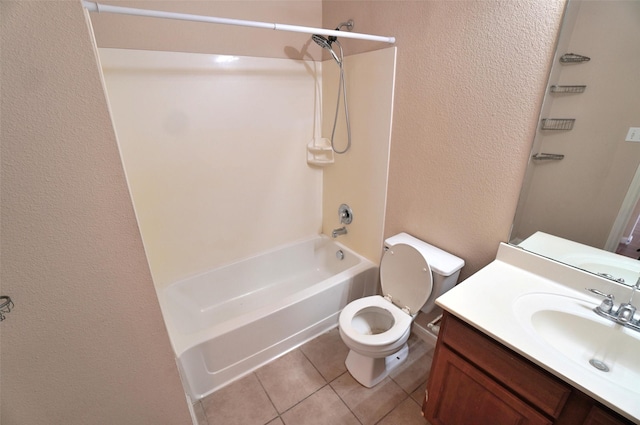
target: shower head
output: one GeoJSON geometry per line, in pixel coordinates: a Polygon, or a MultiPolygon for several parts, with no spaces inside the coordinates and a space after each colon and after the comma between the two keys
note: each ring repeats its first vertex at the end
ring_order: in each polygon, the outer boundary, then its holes
{"type": "Polygon", "coordinates": [[[331,37],[328,39],[320,35],[314,34],[312,36],[312,40],[321,47],[328,50],[331,54],[336,62],[341,66],[341,61],[336,54],[331,45],[335,41],[335,37],[331,37]],[[333,40],[330,39],[333,38],[333,40]]]}
{"type": "Polygon", "coordinates": [[[336,30],[340,30],[344,27],[346,26],[348,31],[352,31],[354,26],[354,22],[353,19],[349,19],[347,22],[343,22],[339,24],[336,28],[336,30]]]}
{"type": "Polygon", "coordinates": [[[332,41],[330,41],[326,38],[321,35],[313,34],[312,36],[312,40],[321,47],[324,48],[331,49],[331,45],[332,41]]]}

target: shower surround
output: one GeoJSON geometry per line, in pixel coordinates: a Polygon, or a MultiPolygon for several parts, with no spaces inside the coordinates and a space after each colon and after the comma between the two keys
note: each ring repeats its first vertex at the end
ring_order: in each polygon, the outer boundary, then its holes
{"type": "MultiPolygon", "coordinates": [[[[320,169],[306,164],[306,146],[313,137],[330,133],[340,71],[333,60],[322,63],[310,61],[170,52],[111,49],[99,49],[105,85],[124,166],[156,290],[161,300],[166,300],[172,285],[275,248],[330,233],[338,224],[338,206],[347,201],[356,215],[348,233],[338,241],[376,265],[379,260],[382,246],[395,70],[395,47],[344,58],[354,145],[346,155],[336,155],[336,163],[320,169]]],[[[186,334],[177,334],[165,301],[160,304],[177,357],[184,351],[176,342],[186,334]]],[[[336,129],[336,143],[340,145],[347,138],[344,123],[336,129]]],[[[230,281],[213,281],[209,284],[223,292],[230,281]]],[[[230,322],[210,324],[212,328],[234,327],[230,322]]],[[[334,310],[322,319],[332,327],[334,310]]],[[[334,300],[338,312],[344,297],[334,300]]],[[[297,298],[304,289],[286,295],[297,298]]],[[[274,358],[291,347],[271,353],[274,358]]],[[[327,330],[323,324],[316,332],[327,330]]],[[[376,289],[368,284],[368,293],[376,289]]]]}
{"type": "MultiPolygon", "coordinates": [[[[353,136],[353,149],[345,155],[336,155],[336,163],[326,168],[312,168],[306,162],[306,145],[315,135],[320,105],[324,105],[323,136],[331,132],[339,70],[333,60],[322,63],[281,59],[100,48],[99,52],[110,106],[126,173],[155,285],[162,287],[181,279],[287,243],[321,233],[329,234],[338,223],[337,210],[340,203],[348,202],[357,217],[341,241],[375,262],[380,256],[385,205],[396,49],[391,48],[346,57],[345,62],[353,136]]],[[[340,118],[336,138],[339,144],[345,137],[344,120],[340,118]]]]}

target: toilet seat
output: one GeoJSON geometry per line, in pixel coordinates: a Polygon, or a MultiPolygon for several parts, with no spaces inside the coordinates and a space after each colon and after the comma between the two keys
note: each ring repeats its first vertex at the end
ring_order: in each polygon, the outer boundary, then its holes
{"type": "Polygon", "coordinates": [[[380,267],[380,276],[383,295],[391,300],[399,308],[408,310],[409,314],[414,315],[423,307],[431,295],[433,287],[433,278],[430,266],[422,253],[412,246],[404,243],[399,243],[390,247],[383,256],[380,267]]]}
{"type": "Polygon", "coordinates": [[[412,317],[404,312],[380,295],[374,295],[355,300],[348,304],[342,311],[339,317],[339,326],[341,331],[349,338],[356,343],[374,347],[386,346],[398,342],[408,330],[412,321],[412,317]],[[391,314],[394,322],[387,331],[376,334],[364,334],[359,332],[352,326],[352,322],[355,316],[366,308],[380,309],[380,314],[384,314],[385,311],[391,314]]]}

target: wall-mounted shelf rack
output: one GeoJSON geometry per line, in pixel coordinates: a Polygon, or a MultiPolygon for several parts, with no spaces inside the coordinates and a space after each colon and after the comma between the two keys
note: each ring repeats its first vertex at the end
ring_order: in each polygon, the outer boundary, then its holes
{"type": "Polygon", "coordinates": [[[317,138],[308,143],[307,148],[307,163],[316,166],[326,166],[334,163],[334,152],[329,139],[323,138],[317,138]]]}
{"type": "Polygon", "coordinates": [[[580,63],[590,61],[589,57],[573,53],[565,53],[567,54],[563,54],[560,58],[560,62],[563,63],[580,63]]]}
{"type": "Polygon", "coordinates": [[[576,119],[568,119],[546,118],[541,120],[541,130],[572,130],[575,120],[576,119]]]}
{"type": "Polygon", "coordinates": [[[553,160],[558,161],[556,160],[561,160],[565,157],[564,156],[563,154],[541,153],[537,153],[531,156],[534,161],[544,161],[553,160]]]}
{"type": "Polygon", "coordinates": [[[551,86],[550,87],[550,92],[555,93],[582,93],[586,90],[586,85],[553,85],[551,86]]]}
{"type": "Polygon", "coordinates": [[[14,306],[14,304],[9,296],[0,296],[0,322],[6,319],[5,314],[10,313],[14,306]]]}

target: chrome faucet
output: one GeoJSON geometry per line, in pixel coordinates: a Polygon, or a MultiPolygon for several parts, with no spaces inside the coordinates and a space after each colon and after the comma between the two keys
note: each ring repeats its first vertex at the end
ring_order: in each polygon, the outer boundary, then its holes
{"type": "Polygon", "coordinates": [[[614,302],[614,296],[611,294],[607,294],[596,289],[587,289],[591,292],[604,298],[600,305],[599,305],[593,309],[594,312],[603,317],[613,321],[619,324],[637,331],[640,331],[640,319],[635,319],[636,307],[631,304],[636,290],[640,290],[640,277],[632,289],[631,295],[628,302],[622,303],[616,309],[614,302]]]}
{"type": "MultiPolygon", "coordinates": [[[[350,207],[346,204],[341,204],[339,208],[338,213],[340,224],[347,225],[351,224],[353,217],[353,213],[350,207]]],[[[345,225],[344,226],[333,230],[331,234],[332,238],[336,238],[340,235],[345,235],[348,233],[345,225]]]]}
{"type": "Polygon", "coordinates": [[[628,302],[621,304],[617,312],[618,318],[618,322],[623,323],[628,323],[633,321],[635,312],[636,312],[636,307],[631,304],[634,295],[636,290],[640,288],[640,276],[633,287],[632,286],[632,291],[628,302]]]}
{"type": "Polygon", "coordinates": [[[331,236],[332,234],[332,238],[336,238],[340,235],[344,235],[347,234],[347,230],[345,226],[342,227],[337,229],[335,229],[333,230],[331,236]]]}

